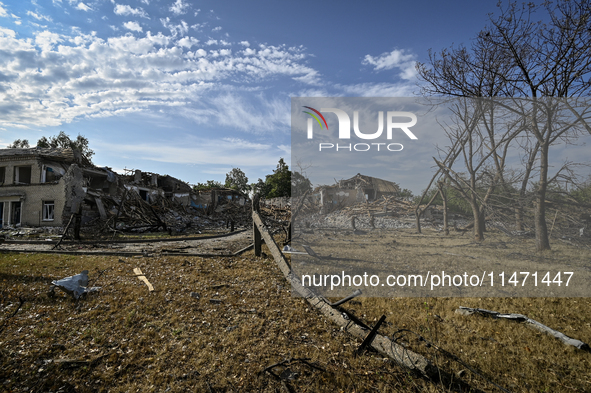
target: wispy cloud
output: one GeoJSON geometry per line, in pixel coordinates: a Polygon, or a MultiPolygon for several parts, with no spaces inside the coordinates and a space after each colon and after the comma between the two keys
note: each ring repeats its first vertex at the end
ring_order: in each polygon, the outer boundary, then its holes
{"type": "Polygon", "coordinates": [[[391,70],[395,68],[400,70],[399,77],[406,80],[412,79],[416,76],[415,63],[416,56],[415,55],[404,50],[396,49],[390,52],[387,52],[375,57],[368,54],[363,59],[362,64],[373,66],[375,71],[391,70]]]}
{"type": "Polygon", "coordinates": [[[180,23],[176,24],[171,21],[169,17],[165,18],[161,18],[160,20],[163,26],[169,30],[173,36],[182,35],[186,35],[188,32],[189,28],[188,24],[184,21],[181,20],[180,23]]]}
{"type": "Polygon", "coordinates": [[[236,138],[207,139],[195,138],[186,134],[182,139],[184,144],[179,145],[170,140],[167,144],[157,143],[147,143],[127,144],[96,142],[95,146],[108,151],[119,153],[124,156],[144,157],[148,160],[162,162],[212,166],[212,162],[224,168],[233,167],[245,168],[250,167],[271,167],[276,164],[278,153],[284,152],[280,147],[264,143],[258,143],[236,138]],[[251,154],[243,154],[247,149],[251,154]]]}
{"type": "Polygon", "coordinates": [[[338,90],[342,91],[345,95],[349,96],[372,97],[406,97],[413,96],[416,89],[416,86],[412,83],[398,83],[394,84],[390,83],[363,83],[359,84],[353,84],[349,85],[337,84],[334,87],[338,90]]]}
{"type": "Polygon", "coordinates": [[[79,10],[86,11],[84,12],[92,11],[92,8],[87,5],[84,3],[80,2],[80,4],[79,2],[75,8],[79,10]]]}
{"type": "MultiPolygon", "coordinates": [[[[36,13],[31,11],[27,11],[27,15],[31,16],[36,19],[40,21],[44,20],[50,22],[52,21],[51,17],[39,14],[36,13]]],[[[1,11],[0,13],[1,15],[1,11]]]]}

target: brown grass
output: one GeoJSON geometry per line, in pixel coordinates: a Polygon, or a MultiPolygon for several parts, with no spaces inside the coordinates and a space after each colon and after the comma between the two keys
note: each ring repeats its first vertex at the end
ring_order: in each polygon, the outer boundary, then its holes
{"type": "MultiPolygon", "coordinates": [[[[372,352],[355,358],[352,353],[360,344],[312,310],[304,300],[291,296],[290,288],[270,258],[256,258],[248,253],[241,257],[199,258],[168,257],[136,258],[18,254],[0,254],[0,390],[15,392],[99,392],[201,391],[206,392],[278,391],[317,392],[371,392],[450,391],[444,386],[421,380],[372,352]],[[55,298],[48,296],[50,281],[77,273],[89,269],[91,284],[103,287],[100,291],[76,302],[57,290],[55,298]],[[267,366],[289,359],[307,359],[322,371],[296,360],[271,370],[278,375],[287,370],[297,373],[294,379],[287,381],[288,387],[268,373],[261,373],[267,366]],[[132,273],[139,266],[156,289],[152,294],[132,273]],[[26,301],[13,318],[20,297],[26,301]],[[106,269],[97,282],[92,282],[106,269]]],[[[570,348],[553,338],[513,322],[492,320],[476,316],[466,317],[453,313],[459,305],[485,308],[497,311],[521,313],[579,340],[591,343],[591,300],[587,298],[423,298],[360,298],[344,306],[371,325],[384,313],[388,318],[380,332],[424,355],[448,372],[458,373],[474,387],[486,391],[496,391],[493,386],[448,355],[452,354],[470,367],[508,389],[517,392],[591,391],[591,354],[570,348]]],[[[458,247],[453,253],[474,255],[481,248],[467,241],[466,248],[458,247]]],[[[415,237],[418,244],[432,243],[439,248],[437,239],[415,237]]]]}
{"type": "Polygon", "coordinates": [[[325,370],[321,371],[297,360],[272,370],[277,376],[287,369],[297,373],[296,378],[287,382],[296,391],[422,391],[427,383],[412,378],[380,357],[371,354],[356,358],[351,354],[360,343],[341,333],[337,328],[313,313],[302,299],[291,296],[289,287],[271,260],[247,256],[236,258],[129,258],[84,256],[80,257],[26,254],[2,254],[0,258],[1,325],[6,323],[0,335],[0,390],[15,392],[27,391],[40,392],[99,392],[201,391],[208,392],[250,391],[273,392],[283,389],[281,381],[262,371],[268,366],[290,358],[304,360],[325,370]],[[78,273],[84,269],[89,269],[91,285],[103,286],[100,291],[76,302],[58,290],[53,298],[48,295],[50,280],[78,273]],[[132,273],[133,267],[140,267],[157,291],[151,293],[132,273]],[[19,302],[19,297],[27,300],[16,315],[10,319],[19,302]],[[97,282],[91,281],[106,269],[97,282]],[[191,292],[199,293],[199,298],[192,297],[191,292]]]}

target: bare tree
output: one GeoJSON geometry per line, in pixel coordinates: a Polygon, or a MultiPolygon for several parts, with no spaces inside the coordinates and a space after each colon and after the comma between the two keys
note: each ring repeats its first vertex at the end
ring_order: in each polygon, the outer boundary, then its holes
{"type": "Polygon", "coordinates": [[[454,188],[471,207],[474,221],[474,239],[480,241],[484,239],[485,225],[485,213],[489,199],[502,186],[506,160],[511,143],[518,134],[522,132],[522,122],[515,121],[514,116],[507,116],[507,110],[495,101],[479,99],[458,99],[453,109],[455,124],[446,126],[446,132],[450,141],[461,141],[443,153],[446,157],[461,156],[463,160],[461,168],[461,173],[453,169],[451,164],[447,164],[435,159],[437,165],[449,180],[450,186],[454,188]],[[502,128],[501,132],[495,129],[502,128]]]}
{"type": "MultiPolygon", "coordinates": [[[[500,6],[500,15],[495,19],[491,17],[489,26],[479,33],[470,50],[464,47],[447,49],[436,55],[430,54],[430,65],[418,64],[419,75],[427,83],[423,90],[427,94],[468,97],[520,97],[528,100],[527,112],[518,108],[520,114],[530,121],[528,132],[536,139],[535,148],[529,152],[539,160],[539,178],[537,182],[535,214],[536,246],[539,251],[550,249],[545,213],[550,147],[559,139],[573,136],[576,130],[582,127],[589,131],[583,117],[575,111],[571,111],[577,123],[555,127],[551,124],[555,118],[563,115],[563,110],[555,108],[556,102],[540,100],[544,97],[580,97],[589,95],[591,88],[591,0],[561,0],[537,5],[531,3],[520,5],[514,2],[504,8],[500,6]],[[543,18],[535,19],[537,12],[546,14],[547,22],[543,24],[543,18]]],[[[526,175],[522,181],[530,181],[526,175]]]]}

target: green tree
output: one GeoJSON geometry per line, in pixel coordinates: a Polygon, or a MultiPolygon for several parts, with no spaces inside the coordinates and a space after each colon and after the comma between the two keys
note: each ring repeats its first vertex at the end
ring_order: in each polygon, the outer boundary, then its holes
{"type": "Polygon", "coordinates": [[[252,183],[250,186],[253,193],[258,194],[263,198],[266,198],[268,193],[269,193],[269,188],[265,181],[260,178],[259,178],[257,183],[252,183]]]}
{"type": "Polygon", "coordinates": [[[250,191],[251,187],[248,183],[248,179],[243,171],[239,168],[234,168],[226,174],[225,187],[234,189],[239,191],[245,194],[250,191]]]}
{"type": "Polygon", "coordinates": [[[224,188],[224,185],[220,182],[212,180],[207,180],[206,183],[197,183],[197,184],[193,186],[193,190],[198,191],[208,191],[213,189],[217,189],[224,188]]]}
{"type": "Polygon", "coordinates": [[[28,140],[26,139],[20,140],[22,139],[16,139],[13,143],[7,146],[7,148],[29,148],[30,146],[28,140]]]}
{"type": "Polygon", "coordinates": [[[404,189],[398,193],[398,197],[405,199],[403,200],[411,201],[415,198],[411,190],[409,189],[404,189]]]}
{"type": "Polygon", "coordinates": [[[285,162],[283,158],[280,158],[277,167],[272,175],[267,175],[265,182],[268,187],[268,192],[265,198],[286,197],[291,197],[291,172],[288,166],[285,162]]]}
{"type": "Polygon", "coordinates": [[[89,146],[89,142],[87,138],[79,134],[74,141],[62,130],[58,135],[47,138],[48,137],[41,137],[37,143],[37,147],[42,148],[70,148],[78,151],[90,162],[92,157],[95,153],[89,146]]]}

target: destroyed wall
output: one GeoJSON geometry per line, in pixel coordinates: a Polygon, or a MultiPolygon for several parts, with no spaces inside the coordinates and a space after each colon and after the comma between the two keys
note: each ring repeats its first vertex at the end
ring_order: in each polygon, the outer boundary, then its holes
{"type": "Polygon", "coordinates": [[[213,189],[206,191],[200,191],[196,194],[191,194],[191,206],[200,209],[205,209],[207,214],[211,214],[215,212],[220,212],[224,210],[224,205],[230,204],[243,207],[247,202],[248,198],[243,194],[233,189],[225,188],[220,189],[213,189]]]}
{"type": "Polygon", "coordinates": [[[193,191],[191,187],[186,183],[182,181],[171,176],[166,175],[164,176],[158,176],[157,185],[163,190],[166,197],[174,202],[179,203],[186,207],[191,205],[193,191]]]}
{"type": "Polygon", "coordinates": [[[69,220],[71,215],[76,213],[81,210],[86,195],[86,191],[83,186],[84,182],[83,172],[79,166],[73,163],[68,169],[63,179],[64,185],[63,187],[64,191],[65,201],[61,217],[62,225],[66,225],[69,220]]]}
{"type": "Polygon", "coordinates": [[[171,201],[181,204],[186,207],[191,206],[193,190],[187,183],[168,175],[160,175],[155,173],[143,172],[140,170],[135,170],[133,175],[122,176],[126,188],[134,191],[139,194],[141,198],[147,202],[153,201],[159,196],[164,197],[171,201]]]}
{"type": "Polygon", "coordinates": [[[325,187],[320,187],[315,194],[316,195],[316,199],[321,207],[323,213],[327,213],[336,209],[339,209],[345,206],[350,206],[360,202],[359,198],[363,198],[363,194],[360,189],[342,188],[335,186],[327,186],[325,187]]]}

